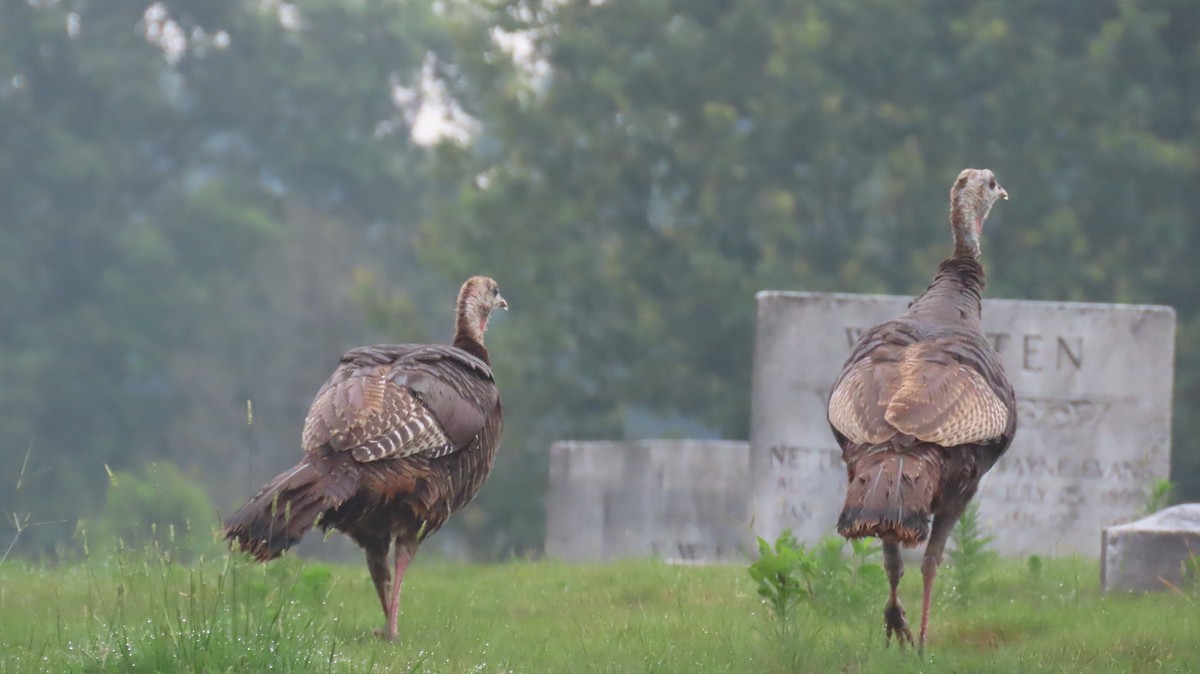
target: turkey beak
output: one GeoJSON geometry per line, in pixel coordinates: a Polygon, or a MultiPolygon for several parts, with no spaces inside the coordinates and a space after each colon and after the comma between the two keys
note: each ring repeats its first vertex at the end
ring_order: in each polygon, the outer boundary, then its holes
{"type": "Polygon", "coordinates": [[[1005,189],[1001,187],[999,190],[999,195],[1002,199],[1007,200],[1009,199],[1009,195],[1005,189]]]}
{"type": "Polygon", "coordinates": [[[504,310],[508,310],[508,303],[501,295],[497,294],[494,301],[494,306],[504,310]]]}

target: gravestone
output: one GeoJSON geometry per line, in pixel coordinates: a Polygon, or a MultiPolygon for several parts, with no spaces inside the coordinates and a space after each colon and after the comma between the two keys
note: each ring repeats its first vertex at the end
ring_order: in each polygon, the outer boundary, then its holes
{"type": "Polygon", "coordinates": [[[675,441],[655,440],[649,441],[599,442],[564,441],[551,447],[549,489],[547,507],[546,555],[568,561],[606,561],[625,558],[656,557],[679,562],[719,562],[743,560],[750,535],[746,506],[749,496],[747,442],[687,440],[675,441]]]}
{"type": "MultiPolygon", "coordinates": [[[[983,327],[1000,355],[1017,394],[1019,419],[1016,438],[1006,454],[982,481],[978,498],[985,531],[996,538],[992,546],[1004,555],[1077,553],[1096,558],[1101,529],[1135,517],[1154,481],[1168,477],[1174,349],[1175,313],[1170,307],[1003,300],[983,300],[983,327]]],[[[758,535],[771,539],[786,528],[809,543],[832,533],[845,495],[846,470],[826,419],[826,399],[851,347],[863,330],[904,313],[910,297],[763,291],[757,295],[757,323],[752,392],[751,447],[752,511],[758,535]]]]}
{"type": "Polygon", "coordinates": [[[1143,591],[1177,589],[1185,583],[1185,570],[1194,577],[1200,570],[1200,504],[1190,503],[1164,509],[1138,521],[1104,529],[1102,546],[1101,585],[1104,590],[1143,591]]]}

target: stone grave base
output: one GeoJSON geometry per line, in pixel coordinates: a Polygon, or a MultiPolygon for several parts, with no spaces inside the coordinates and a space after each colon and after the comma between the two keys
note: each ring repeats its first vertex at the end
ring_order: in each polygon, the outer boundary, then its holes
{"type": "Polygon", "coordinates": [[[577,562],[651,557],[686,563],[740,562],[748,558],[752,540],[747,509],[749,490],[749,450],[746,442],[691,440],[652,440],[607,442],[564,441],[551,447],[550,484],[547,506],[546,555],[553,558],[577,562]]]}
{"type": "Polygon", "coordinates": [[[1134,591],[1139,592],[1180,588],[1184,583],[1200,581],[1194,577],[1185,579],[1185,574],[1200,573],[1200,504],[1183,504],[1168,508],[1137,521],[1104,529],[1102,539],[1103,556],[1101,570],[1101,584],[1105,591],[1134,591]]]}

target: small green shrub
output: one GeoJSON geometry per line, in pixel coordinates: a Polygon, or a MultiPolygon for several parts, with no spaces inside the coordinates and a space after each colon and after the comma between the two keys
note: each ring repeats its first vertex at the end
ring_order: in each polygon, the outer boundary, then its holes
{"type": "Polygon", "coordinates": [[[221,549],[214,539],[213,531],[217,524],[215,512],[205,491],[171,463],[157,462],[145,465],[140,471],[118,471],[110,474],[109,486],[104,507],[93,517],[80,520],[78,530],[91,552],[109,554],[121,548],[135,549],[150,548],[168,556],[172,560],[186,563],[202,555],[216,553],[221,549]]]}
{"type": "MultiPolygon", "coordinates": [[[[91,639],[78,648],[84,671],[257,671],[308,672],[331,671],[343,645],[330,634],[341,609],[327,607],[333,576],[329,566],[287,557],[267,566],[227,554],[221,562],[205,562],[184,566],[147,548],[142,550],[120,550],[104,561],[105,581],[93,573],[88,612],[92,620],[91,639]],[[105,591],[103,584],[117,582],[115,594],[105,591]],[[116,565],[114,577],[109,577],[111,565],[116,565]]],[[[375,662],[366,662],[359,671],[373,671],[375,662]]]]}
{"type": "MultiPolygon", "coordinates": [[[[952,547],[947,553],[950,575],[952,582],[952,598],[964,604],[969,604],[972,600],[978,583],[983,573],[998,557],[995,551],[989,550],[988,546],[995,538],[984,535],[980,522],[978,502],[972,502],[967,507],[951,534],[952,547]]],[[[1030,565],[1031,571],[1034,564],[1031,559],[1030,565]]]]}
{"type": "Polygon", "coordinates": [[[886,574],[881,564],[871,560],[881,554],[881,548],[873,538],[854,539],[847,541],[838,537],[826,537],[814,547],[812,553],[816,560],[815,605],[824,610],[839,611],[848,604],[858,605],[878,598],[886,583],[886,574]],[[844,552],[848,543],[850,550],[849,557],[844,552]]]}
{"type": "Polygon", "coordinates": [[[773,548],[764,538],[758,537],[759,559],[750,565],[749,574],[757,585],[757,592],[765,600],[778,624],[785,625],[789,623],[797,606],[805,598],[812,598],[811,580],[815,572],[815,562],[800,543],[792,535],[790,531],[785,531],[779,536],[773,548]]]}
{"type": "Polygon", "coordinates": [[[1044,565],[1043,558],[1035,553],[1029,556],[1027,563],[1027,569],[1030,580],[1036,582],[1041,579],[1044,565]]]}
{"type": "Polygon", "coordinates": [[[1188,557],[1182,562],[1181,577],[1183,589],[1189,594],[1197,594],[1200,590],[1200,554],[1194,551],[1189,551],[1188,557]]]}
{"type": "Polygon", "coordinates": [[[785,531],[772,546],[763,538],[758,539],[760,557],[747,570],[757,585],[758,594],[764,598],[773,616],[782,625],[793,618],[800,603],[807,602],[819,610],[841,613],[847,604],[857,604],[877,596],[885,587],[886,577],[882,566],[872,560],[880,551],[873,539],[850,540],[850,556],[845,555],[846,541],[838,537],[827,537],[811,548],[797,541],[790,531],[785,531]]]}
{"type": "Polygon", "coordinates": [[[1160,479],[1154,482],[1146,496],[1143,505],[1143,515],[1150,515],[1171,505],[1174,501],[1174,485],[1170,480],[1160,479]]]}

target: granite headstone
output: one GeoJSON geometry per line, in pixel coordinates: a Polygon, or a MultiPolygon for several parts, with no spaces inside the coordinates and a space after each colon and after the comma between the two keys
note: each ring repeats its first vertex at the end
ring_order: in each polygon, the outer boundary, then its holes
{"type": "Polygon", "coordinates": [[[568,561],[606,561],[625,558],[654,557],[680,562],[703,563],[743,560],[751,537],[746,508],[749,496],[748,444],[744,442],[693,440],[604,441],[567,441],[555,443],[551,448],[546,541],[547,556],[568,561]]]}
{"type": "MultiPolygon", "coordinates": [[[[1175,315],[1170,307],[1003,300],[983,300],[983,327],[1003,360],[1018,397],[1019,427],[1013,446],[982,482],[979,497],[981,518],[998,551],[1006,555],[1077,553],[1096,558],[1102,528],[1135,518],[1155,480],[1167,478],[1169,468],[1175,315]]],[[[757,534],[771,539],[787,528],[805,542],[832,534],[845,492],[846,471],[826,419],[826,398],[850,348],[863,330],[904,312],[910,297],[766,291],[757,294],[757,330],[754,358],[751,431],[752,513],[757,534]]]]}

